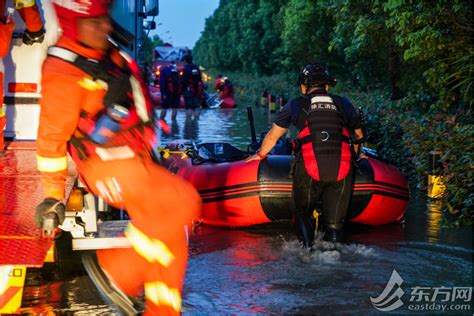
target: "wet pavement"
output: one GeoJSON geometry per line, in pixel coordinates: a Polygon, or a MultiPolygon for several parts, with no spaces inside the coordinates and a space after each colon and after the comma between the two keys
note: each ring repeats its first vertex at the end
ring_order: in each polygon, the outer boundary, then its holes
{"type": "MultiPolygon", "coordinates": [[[[414,192],[404,223],[378,227],[348,226],[348,243],[336,244],[318,241],[314,253],[301,250],[293,234],[290,223],[285,221],[241,229],[219,228],[201,225],[194,226],[190,244],[190,255],[183,296],[183,315],[198,315],[234,314],[241,315],[322,314],[380,314],[392,307],[392,313],[445,314],[459,314],[472,315],[472,261],[473,257],[472,228],[450,229],[441,227],[441,211],[436,204],[427,205],[421,192],[414,192]],[[390,291],[384,296],[386,287],[390,291]]],[[[23,300],[24,312],[40,313],[49,311],[61,314],[88,315],[108,315],[113,311],[103,301],[84,272],[77,263],[62,275],[53,267],[29,272],[23,300]]],[[[203,110],[198,120],[187,117],[180,111],[176,122],[170,122],[171,135],[163,135],[162,143],[180,139],[210,142],[228,141],[245,151],[250,135],[244,107],[234,111],[203,110]]],[[[254,111],[256,130],[261,131],[267,128],[269,120],[264,112],[254,111]]]]}

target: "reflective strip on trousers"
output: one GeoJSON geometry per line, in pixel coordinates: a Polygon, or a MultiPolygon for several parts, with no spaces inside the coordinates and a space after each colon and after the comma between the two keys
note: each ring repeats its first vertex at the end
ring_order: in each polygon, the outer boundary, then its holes
{"type": "Polygon", "coordinates": [[[66,156],[59,158],[48,158],[37,155],[37,167],[39,171],[44,172],[55,172],[62,171],[67,169],[67,158],[66,156]]]}
{"type": "Polygon", "coordinates": [[[92,91],[106,90],[108,86],[107,85],[105,82],[99,79],[98,80],[94,80],[90,77],[85,77],[76,83],[80,84],[79,85],[87,90],[92,91]]]}
{"type": "Polygon", "coordinates": [[[153,282],[145,283],[144,287],[145,289],[145,295],[146,299],[150,300],[155,304],[159,306],[168,306],[172,308],[177,312],[181,312],[181,304],[182,300],[178,289],[174,288],[169,288],[165,283],[157,281],[158,282],[153,282]]]}
{"type": "Polygon", "coordinates": [[[173,254],[163,242],[157,239],[151,238],[148,237],[131,223],[130,223],[125,231],[125,235],[130,242],[135,251],[149,262],[152,263],[157,262],[164,266],[164,267],[168,267],[174,259],[175,257],[173,254]]]}

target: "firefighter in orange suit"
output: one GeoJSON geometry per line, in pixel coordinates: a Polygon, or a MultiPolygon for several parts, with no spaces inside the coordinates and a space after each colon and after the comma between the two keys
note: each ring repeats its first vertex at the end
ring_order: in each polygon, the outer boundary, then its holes
{"type": "Polygon", "coordinates": [[[131,219],[125,234],[132,245],[130,249],[97,250],[98,261],[110,281],[128,295],[133,296],[144,291],[147,305],[145,313],[158,315],[179,314],[181,310],[181,295],[187,257],[186,229],[199,214],[201,202],[198,194],[192,185],[158,165],[151,158],[154,133],[152,106],[136,63],[109,43],[108,36],[112,31],[107,0],[58,0],[53,1],[63,33],[56,46],[50,47],[42,71],[42,97],[40,101],[41,109],[37,143],[37,158],[38,168],[42,175],[44,199],[36,208],[35,221],[43,229],[51,223],[50,218],[54,214],[55,224],[61,223],[64,218],[64,208],[65,184],[67,172],[67,150],[74,161],[83,181],[93,193],[104,198],[107,203],[118,208],[126,208],[131,219]]]}
{"type": "Polygon", "coordinates": [[[3,100],[4,93],[3,88],[4,84],[3,83],[4,71],[3,58],[8,54],[10,46],[11,38],[14,28],[14,21],[5,17],[4,15],[5,9],[5,1],[0,1],[0,19],[1,17],[0,26],[0,95],[1,99],[0,106],[0,156],[4,155],[3,154],[5,145],[3,135],[3,130],[6,124],[6,118],[4,109],[3,100]]]}
{"type": "MultiPolygon", "coordinates": [[[[1,99],[0,106],[0,156],[3,156],[5,145],[3,135],[3,131],[6,124],[6,117],[3,103],[4,91],[4,70],[3,59],[9,52],[12,35],[14,28],[14,20],[10,17],[5,16],[5,0],[0,0],[0,95],[1,99]]],[[[18,12],[25,22],[27,28],[24,33],[23,40],[24,43],[30,45],[37,42],[42,42],[44,39],[44,28],[40,16],[38,8],[34,0],[30,0],[26,1],[14,1],[15,6],[18,8],[18,12]]]]}

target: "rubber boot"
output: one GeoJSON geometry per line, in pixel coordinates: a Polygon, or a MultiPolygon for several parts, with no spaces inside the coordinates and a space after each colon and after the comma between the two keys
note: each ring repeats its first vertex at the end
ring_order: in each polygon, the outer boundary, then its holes
{"type": "Polygon", "coordinates": [[[332,242],[343,242],[344,238],[344,232],[342,228],[338,229],[337,229],[334,227],[326,226],[324,230],[323,240],[325,241],[332,242]]]}
{"type": "Polygon", "coordinates": [[[296,230],[297,236],[299,240],[302,244],[304,248],[310,248],[314,245],[315,231],[315,226],[314,219],[308,216],[300,214],[294,215],[294,223],[296,230]]]}
{"type": "Polygon", "coordinates": [[[177,117],[177,109],[173,108],[172,110],[172,114],[171,117],[172,121],[176,121],[177,117]]]}
{"type": "Polygon", "coordinates": [[[163,120],[164,121],[166,117],[167,111],[167,109],[161,109],[160,116],[160,120],[163,120]]]}

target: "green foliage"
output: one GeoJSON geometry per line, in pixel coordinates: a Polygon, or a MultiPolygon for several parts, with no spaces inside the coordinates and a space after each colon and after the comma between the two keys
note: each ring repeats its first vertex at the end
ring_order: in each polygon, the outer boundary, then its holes
{"type": "Polygon", "coordinates": [[[447,185],[445,202],[451,213],[457,213],[459,219],[467,223],[468,219],[472,222],[472,214],[474,198],[473,185],[473,170],[474,162],[473,149],[474,129],[472,123],[472,111],[460,111],[450,117],[441,112],[433,111],[420,116],[412,115],[403,124],[403,134],[402,141],[404,146],[410,154],[418,179],[418,183],[424,183],[427,176],[429,151],[439,149],[442,153],[441,160],[443,167],[441,171],[447,185]]]}
{"type": "Polygon", "coordinates": [[[472,2],[464,0],[413,1],[392,0],[383,5],[390,18],[385,23],[396,31],[395,41],[403,50],[403,58],[405,62],[416,63],[423,66],[419,75],[423,79],[427,90],[434,91],[439,101],[432,106],[445,111],[467,104],[472,105],[473,71],[474,50],[473,41],[472,2]]]}
{"type": "Polygon", "coordinates": [[[146,38],[144,42],[145,61],[148,65],[152,65],[153,51],[154,47],[163,45],[164,43],[161,38],[157,35],[154,35],[152,38],[148,37],[144,37],[146,38]]]}
{"type": "Polygon", "coordinates": [[[338,59],[328,52],[331,31],[334,25],[334,21],[328,10],[329,1],[307,0],[290,0],[285,8],[284,21],[284,28],[281,35],[282,41],[282,49],[285,58],[282,58],[282,63],[285,68],[289,70],[297,69],[301,66],[314,60],[319,60],[329,64],[337,64],[338,59]]]}
{"type": "Polygon", "coordinates": [[[219,7],[211,17],[206,20],[205,29],[202,36],[198,41],[193,51],[198,62],[208,67],[231,71],[240,70],[257,74],[273,73],[278,66],[281,28],[283,28],[282,8],[287,0],[251,0],[235,0],[233,1],[222,1],[219,7]]]}
{"type": "Polygon", "coordinates": [[[351,81],[358,84],[361,87],[366,87],[388,85],[390,78],[390,72],[399,70],[390,68],[390,63],[394,57],[397,63],[399,51],[393,44],[394,33],[392,29],[386,26],[384,22],[387,18],[387,14],[383,10],[382,5],[376,1],[353,1],[345,1],[334,7],[334,16],[336,21],[329,48],[331,51],[338,52],[344,56],[345,65],[351,65],[351,81]]]}

